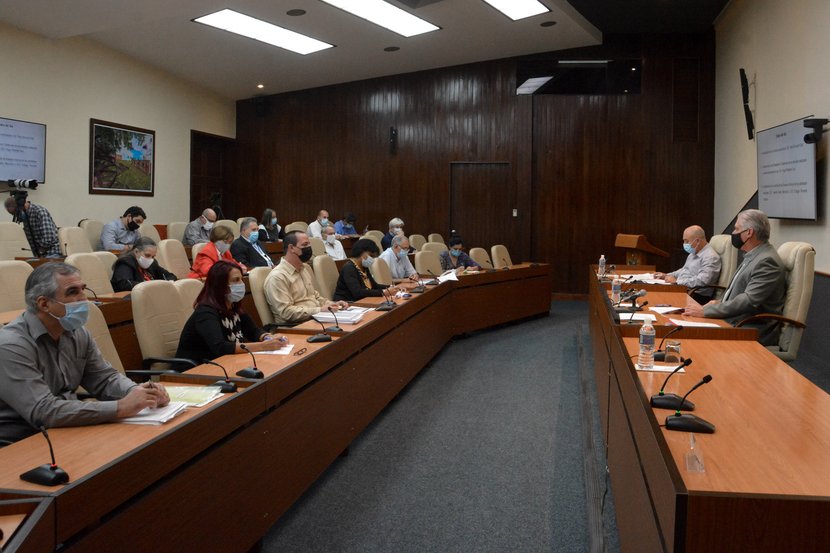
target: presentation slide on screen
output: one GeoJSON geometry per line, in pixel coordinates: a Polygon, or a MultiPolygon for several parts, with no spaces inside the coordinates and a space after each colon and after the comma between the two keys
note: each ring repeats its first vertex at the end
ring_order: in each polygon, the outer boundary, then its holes
{"type": "Polygon", "coordinates": [[[816,219],[816,192],[815,145],[804,143],[804,136],[811,131],[803,126],[802,119],[796,121],[761,131],[756,134],[758,168],[758,187],[759,209],[773,218],[816,219]]]}
{"type": "Polygon", "coordinates": [[[45,153],[46,125],[3,118],[0,118],[0,181],[12,179],[34,179],[42,183],[45,177],[45,153]]]}

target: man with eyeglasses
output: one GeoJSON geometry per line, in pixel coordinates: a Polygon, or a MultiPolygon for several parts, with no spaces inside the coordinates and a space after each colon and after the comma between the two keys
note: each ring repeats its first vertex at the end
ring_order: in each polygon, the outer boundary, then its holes
{"type": "MultiPolygon", "coordinates": [[[[690,288],[694,288],[717,284],[721,269],[721,259],[717,252],[709,245],[702,227],[694,225],[685,229],[683,233],[683,248],[688,255],[683,267],[670,273],[656,273],[654,278],[663,279],[669,283],[682,285],[690,288]]],[[[711,300],[714,294],[714,288],[701,288],[692,293],[692,297],[699,303],[704,304],[711,300]]]]}
{"type": "Polygon", "coordinates": [[[201,215],[187,225],[183,237],[182,241],[184,245],[194,245],[200,243],[205,243],[210,241],[210,233],[217,219],[217,215],[213,209],[208,208],[203,211],[201,215]]]}
{"type": "MultiPolygon", "coordinates": [[[[743,261],[738,268],[721,301],[712,300],[702,307],[698,305],[688,306],[683,315],[725,319],[733,325],[750,316],[761,313],[782,314],[786,292],[786,277],[782,262],[775,249],[769,242],[770,226],[767,216],[759,210],[751,209],[742,212],[738,215],[731,238],[733,246],[745,252],[743,261]]],[[[751,325],[759,330],[759,342],[765,345],[772,345],[778,342],[778,326],[775,321],[751,325]]]]}

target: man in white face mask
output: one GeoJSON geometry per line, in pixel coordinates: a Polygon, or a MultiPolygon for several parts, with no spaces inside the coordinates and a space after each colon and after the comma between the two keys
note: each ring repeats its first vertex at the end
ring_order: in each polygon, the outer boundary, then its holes
{"type": "MultiPolygon", "coordinates": [[[[656,273],[655,277],[664,280],[669,283],[682,285],[691,288],[717,284],[721,269],[721,259],[718,253],[709,245],[703,227],[693,225],[685,229],[682,237],[684,250],[688,255],[683,267],[670,273],[656,273]]],[[[699,303],[704,304],[713,298],[714,288],[700,288],[691,296],[699,303]]]]}
{"type": "Polygon", "coordinates": [[[209,241],[210,232],[216,222],[217,216],[213,209],[208,208],[203,211],[201,215],[187,225],[182,242],[185,245],[194,245],[198,243],[204,243],[209,241]]]}
{"type": "Polygon", "coordinates": [[[165,406],[170,400],[162,385],[146,383],[138,385],[114,369],[103,357],[85,326],[90,308],[85,293],[85,285],[77,268],[63,263],[48,263],[36,268],[28,278],[25,287],[26,311],[11,323],[0,330],[0,443],[17,441],[35,433],[42,426],[47,428],[96,424],[134,415],[146,407],[165,406]],[[76,391],[81,385],[99,400],[94,403],[77,400],[76,391]]]}
{"type": "Polygon", "coordinates": [[[324,231],[328,226],[332,226],[329,219],[329,215],[327,210],[323,209],[318,214],[317,219],[308,225],[308,235],[325,240],[324,231]]]}
{"type": "Polygon", "coordinates": [[[325,246],[327,254],[335,260],[342,260],[347,258],[346,254],[341,242],[336,237],[336,232],[333,226],[329,225],[324,229],[325,237],[325,246]]]}

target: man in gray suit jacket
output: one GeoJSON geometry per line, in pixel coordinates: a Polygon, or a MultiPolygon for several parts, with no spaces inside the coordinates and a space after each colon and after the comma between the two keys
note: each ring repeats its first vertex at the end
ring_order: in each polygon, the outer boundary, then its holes
{"type": "MultiPolygon", "coordinates": [[[[723,318],[733,325],[750,316],[760,313],[782,314],[786,292],[786,277],[782,262],[775,249],[769,242],[770,232],[769,220],[765,214],[758,210],[750,209],[742,212],[738,215],[731,238],[733,246],[746,253],[721,301],[713,300],[702,307],[697,305],[687,307],[684,314],[690,316],[717,318],[723,318]]],[[[752,325],[759,330],[759,342],[765,345],[777,344],[778,337],[778,328],[774,321],[752,325]]]]}

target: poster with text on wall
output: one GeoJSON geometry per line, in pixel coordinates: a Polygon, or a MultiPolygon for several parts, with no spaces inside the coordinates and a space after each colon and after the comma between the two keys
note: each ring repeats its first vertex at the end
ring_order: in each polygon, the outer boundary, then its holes
{"type": "Polygon", "coordinates": [[[90,119],[90,193],[152,196],[154,192],[155,131],[125,125],[92,119],[90,119]]]}

